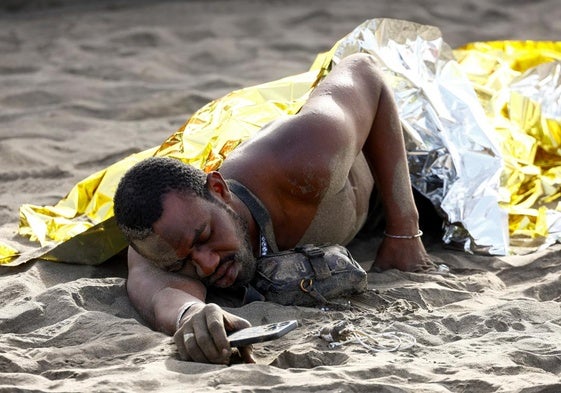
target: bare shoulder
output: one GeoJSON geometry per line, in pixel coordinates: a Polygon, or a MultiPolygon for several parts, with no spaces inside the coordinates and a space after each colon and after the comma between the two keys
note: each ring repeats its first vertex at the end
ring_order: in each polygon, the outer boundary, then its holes
{"type": "Polygon", "coordinates": [[[248,185],[267,185],[268,189],[304,200],[317,201],[335,178],[342,184],[361,150],[370,131],[375,113],[379,91],[384,85],[374,60],[371,56],[359,54],[344,58],[317,86],[306,103],[296,115],[283,117],[265,127],[251,140],[238,147],[226,160],[221,170],[225,176],[237,179],[248,185]]]}
{"type": "MultiPolygon", "coordinates": [[[[319,163],[320,150],[313,141],[314,135],[318,135],[320,116],[309,116],[295,115],[281,118],[270,124],[260,131],[255,137],[241,145],[228,156],[220,170],[226,178],[233,178],[254,189],[266,189],[278,194],[287,192],[297,197],[296,189],[305,190],[299,186],[304,177],[317,180],[322,177],[319,163]],[[312,122],[312,117],[318,120],[312,122]],[[289,190],[295,186],[295,190],[289,190]]],[[[312,188],[317,189],[318,184],[312,188]]]]}
{"type": "Polygon", "coordinates": [[[351,121],[358,128],[371,124],[380,94],[388,89],[382,73],[374,57],[368,54],[358,53],[342,59],[313,91],[308,101],[303,107],[301,113],[312,111],[321,111],[327,115],[334,114],[343,115],[346,122],[351,121]]]}

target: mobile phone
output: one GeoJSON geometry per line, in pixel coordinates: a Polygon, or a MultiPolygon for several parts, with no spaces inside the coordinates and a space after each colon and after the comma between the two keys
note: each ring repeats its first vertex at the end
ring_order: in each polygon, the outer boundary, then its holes
{"type": "Polygon", "coordinates": [[[232,347],[246,346],[252,344],[276,339],[283,336],[296,328],[298,324],[296,320],[289,320],[281,322],[268,324],[265,325],[254,326],[236,331],[230,334],[228,337],[229,342],[232,347]]]}

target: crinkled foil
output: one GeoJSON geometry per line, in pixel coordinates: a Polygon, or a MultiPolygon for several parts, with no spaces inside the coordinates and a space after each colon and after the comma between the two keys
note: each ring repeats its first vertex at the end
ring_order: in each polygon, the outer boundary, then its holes
{"type": "MultiPolygon", "coordinates": [[[[351,53],[368,52],[376,56],[394,90],[404,128],[413,186],[430,200],[445,219],[446,229],[443,240],[471,252],[506,254],[509,249],[509,231],[519,237],[536,238],[536,233],[561,232],[561,224],[555,214],[561,211],[559,200],[560,169],[555,164],[560,118],[540,112],[547,105],[540,101],[537,107],[523,88],[506,92],[503,88],[527,68],[559,57],[559,47],[516,48],[513,52],[525,54],[510,62],[491,56],[497,53],[513,53],[491,45],[488,51],[466,47],[453,53],[444,42],[438,29],[405,21],[378,19],[367,21],[341,40],[328,52],[317,57],[309,72],[233,92],[204,106],[161,145],[126,158],[80,182],[55,206],[23,205],[20,210],[20,233],[40,242],[42,247],[21,255],[8,245],[0,244],[0,263],[16,265],[35,258],[98,265],[127,246],[113,221],[112,197],[120,178],[129,167],[139,160],[154,155],[171,156],[208,171],[218,168],[228,153],[244,140],[251,137],[264,125],[280,116],[297,113],[309,93],[334,62],[351,53]],[[538,117],[541,129],[512,133],[514,121],[535,125],[538,117]],[[548,137],[547,151],[535,142],[536,134],[548,137]],[[546,203],[535,210],[530,202],[534,200],[546,203]],[[509,210],[510,226],[505,213],[509,210]]],[[[538,79],[548,86],[554,78],[549,71],[542,70],[538,79]]]]}
{"type": "Polygon", "coordinates": [[[502,167],[502,161],[499,149],[492,137],[493,131],[470,82],[463,73],[437,28],[391,19],[375,20],[364,23],[341,41],[334,55],[334,61],[355,52],[368,52],[376,57],[393,89],[404,131],[412,184],[419,192],[429,199],[445,219],[445,230],[444,241],[469,251],[500,255],[505,255],[508,247],[507,214],[499,205],[499,184],[502,167]]]}
{"type": "Polygon", "coordinates": [[[561,42],[507,41],[503,42],[471,43],[455,51],[462,68],[472,81],[487,115],[495,128],[495,137],[499,142],[504,161],[504,168],[501,179],[501,204],[509,213],[510,252],[525,253],[546,247],[561,240],[561,42]]]}
{"type": "Polygon", "coordinates": [[[330,62],[324,55],[319,55],[313,71],[252,87],[235,91],[202,107],[176,132],[161,145],[130,156],[92,175],[75,185],[66,197],[54,206],[23,205],[20,209],[20,234],[40,242],[42,248],[21,254],[9,245],[0,245],[0,264],[15,266],[37,258],[55,261],[88,264],[100,264],[126,247],[126,242],[116,225],[113,215],[113,196],[122,175],[135,163],[150,156],[170,156],[207,171],[217,169],[225,158],[238,144],[254,135],[265,125],[279,116],[295,114],[306,100],[311,90],[326,71],[321,66],[330,62]]]}

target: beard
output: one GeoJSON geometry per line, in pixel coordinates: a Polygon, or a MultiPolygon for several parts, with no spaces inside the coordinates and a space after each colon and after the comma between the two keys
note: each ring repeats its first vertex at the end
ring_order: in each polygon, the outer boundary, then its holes
{"type": "Polygon", "coordinates": [[[228,213],[234,221],[236,229],[236,233],[243,237],[240,241],[241,245],[238,251],[228,259],[233,259],[238,264],[239,268],[236,279],[230,287],[234,289],[242,287],[250,283],[255,276],[257,267],[257,261],[253,254],[253,249],[249,237],[248,224],[241,218],[239,214],[230,207],[221,201],[211,196],[211,200],[218,205],[228,213]]]}
{"type": "Polygon", "coordinates": [[[233,288],[236,288],[244,286],[248,284],[252,281],[255,276],[257,267],[257,262],[253,254],[251,245],[246,234],[246,236],[239,251],[235,254],[234,259],[239,265],[239,269],[238,274],[235,281],[232,285],[233,288]]]}

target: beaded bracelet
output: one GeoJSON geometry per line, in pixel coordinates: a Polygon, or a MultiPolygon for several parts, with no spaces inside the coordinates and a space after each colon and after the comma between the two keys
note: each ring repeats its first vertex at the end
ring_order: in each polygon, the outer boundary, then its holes
{"type": "Polygon", "coordinates": [[[398,235],[388,234],[388,233],[384,231],[384,236],[395,239],[414,239],[423,236],[423,233],[420,229],[417,234],[413,235],[398,235]]]}

